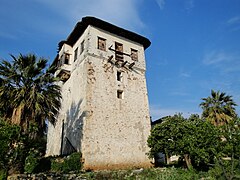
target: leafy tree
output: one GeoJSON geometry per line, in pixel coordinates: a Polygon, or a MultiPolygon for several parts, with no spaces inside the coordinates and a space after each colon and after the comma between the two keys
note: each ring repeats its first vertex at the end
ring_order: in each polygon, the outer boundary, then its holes
{"type": "Polygon", "coordinates": [[[23,129],[26,132],[30,130],[36,130],[42,134],[45,126],[45,121],[46,119],[53,123],[53,125],[56,120],[55,115],[58,111],[60,107],[60,102],[61,98],[60,87],[54,83],[58,80],[53,76],[53,68],[47,68],[47,60],[43,58],[38,58],[32,54],[23,55],[21,54],[16,57],[12,55],[12,63],[6,60],[2,60],[0,64],[0,107],[2,115],[12,123],[15,124],[20,125],[23,129]]]}
{"type": "Polygon", "coordinates": [[[226,123],[229,123],[232,119],[236,117],[236,114],[235,109],[236,103],[233,101],[232,96],[226,95],[226,93],[222,93],[218,91],[216,93],[213,89],[211,92],[211,97],[203,98],[202,97],[203,102],[200,104],[200,108],[201,106],[203,110],[202,116],[212,123],[215,125],[222,125],[226,123]]]}
{"type": "Polygon", "coordinates": [[[25,154],[23,142],[25,138],[24,136],[21,136],[20,129],[20,127],[16,125],[11,125],[1,119],[0,120],[0,165],[0,169],[2,169],[6,171],[11,167],[17,169],[21,166],[21,162],[24,161],[25,156],[23,155],[25,154]]]}
{"type": "Polygon", "coordinates": [[[213,162],[214,158],[217,153],[220,141],[220,137],[217,128],[208,122],[202,120],[196,115],[190,117],[190,120],[185,119],[180,115],[176,115],[167,118],[163,123],[157,125],[152,129],[151,134],[148,139],[148,145],[150,148],[150,157],[159,152],[162,152],[170,156],[173,155],[178,155],[184,159],[189,170],[192,166],[197,168],[204,165],[208,165],[213,162]]]}
{"type": "Polygon", "coordinates": [[[17,125],[11,124],[5,121],[1,118],[0,119],[0,172],[2,169],[5,173],[7,170],[9,174],[15,173],[19,173],[23,172],[23,168],[27,157],[32,155],[32,152],[37,152],[38,157],[41,157],[45,152],[45,143],[44,138],[41,138],[31,139],[28,135],[21,132],[21,127],[17,125]]]}
{"type": "Polygon", "coordinates": [[[221,129],[222,140],[221,143],[221,148],[217,158],[216,159],[216,167],[220,167],[220,169],[221,175],[227,179],[233,179],[238,177],[239,179],[240,175],[240,123],[239,118],[235,118],[230,122],[229,123],[222,126],[221,129]]]}
{"type": "Polygon", "coordinates": [[[154,157],[155,154],[161,152],[162,152],[168,157],[177,153],[175,150],[176,150],[176,145],[175,141],[178,136],[181,136],[181,133],[179,133],[179,124],[181,124],[184,120],[182,116],[180,115],[174,115],[173,117],[171,116],[164,118],[164,121],[160,124],[155,125],[153,129],[152,130],[147,142],[148,142],[148,146],[151,148],[149,154],[150,157],[154,157]]]}

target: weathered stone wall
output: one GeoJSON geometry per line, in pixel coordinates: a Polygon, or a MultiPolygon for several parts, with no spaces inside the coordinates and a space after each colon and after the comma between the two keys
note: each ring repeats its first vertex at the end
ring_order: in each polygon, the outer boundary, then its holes
{"type": "MultiPolygon", "coordinates": [[[[142,45],[117,36],[108,32],[89,26],[77,42],[72,48],[72,55],[78,46],[79,48],[81,43],[84,39],[85,47],[84,51],[74,63],[73,58],[73,54],[71,57],[71,77],[62,85],[63,93],[62,107],[59,116],[59,120],[55,128],[49,126],[47,155],[53,155],[59,153],[61,148],[59,142],[61,127],[60,123],[64,120],[64,134],[75,148],[82,153],[85,169],[113,169],[139,167],[146,167],[150,166],[150,162],[146,155],[148,151],[147,142],[147,138],[150,132],[150,122],[146,84],[145,75],[145,64],[144,49],[142,45]],[[131,54],[131,48],[138,50],[138,59],[132,69],[124,67],[117,66],[113,63],[109,63],[108,58],[115,53],[107,48],[114,45],[116,41],[122,44],[124,53],[131,54]],[[106,38],[106,51],[97,49],[97,41],[98,37],[106,38]],[[122,81],[117,81],[117,71],[122,72],[122,81]],[[123,98],[119,99],[117,96],[117,90],[123,91],[123,98]]],[[[128,65],[133,62],[129,56],[124,56],[124,61],[128,61],[128,65]]]]}
{"type": "MultiPolygon", "coordinates": [[[[70,65],[71,74],[70,78],[65,82],[61,84],[62,97],[61,110],[59,111],[58,120],[55,126],[49,124],[47,140],[47,150],[46,155],[48,156],[52,155],[67,154],[74,149],[70,146],[73,146],[75,150],[81,151],[82,130],[85,118],[87,113],[86,104],[86,95],[87,91],[86,89],[87,77],[86,63],[84,60],[86,57],[88,47],[87,46],[88,43],[86,43],[86,48],[82,54],[79,53],[77,58],[74,62],[74,51],[79,45],[82,40],[87,40],[88,32],[87,28],[85,32],[73,47],[72,49],[67,49],[70,54],[70,60],[69,67],[70,65]],[[64,132],[62,135],[62,127],[64,132]]],[[[62,49],[67,47],[63,46],[59,53],[59,58],[64,53],[62,49]]]]}

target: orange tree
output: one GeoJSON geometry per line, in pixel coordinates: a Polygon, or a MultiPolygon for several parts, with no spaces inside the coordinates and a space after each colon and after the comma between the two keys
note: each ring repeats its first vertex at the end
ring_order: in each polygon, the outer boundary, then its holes
{"type": "Polygon", "coordinates": [[[218,153],[219,146],[221,141],[221,137],[217,128],[210,123],[206,121],[202,120],[197,116],[192,116],[188,119],[183,118],[180,114],[175,115],[167,117],[162,123],[155,126],[151,131],[151,133],[148,139],[148,145],[150,148],[149,156],[152,157],[157,153],[162,152],[169,156],[174,155],[178,155],[184,159],[186,164],[189,169],[194,168],[202,168],[209,167],[214,161],[214,159],[218,153]]]}

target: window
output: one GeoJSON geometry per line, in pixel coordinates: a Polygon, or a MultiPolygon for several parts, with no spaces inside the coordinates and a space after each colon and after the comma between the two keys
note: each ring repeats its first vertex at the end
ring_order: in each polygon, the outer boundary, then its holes
{"type": "Polygon", "coordinates": [[[131,58],[132,60],[137,61],[138,59],[138,51],[134,49],[131,49],[131,58]]]}
{"type": "Polygon", "coordinates": [[[76,48],[74,52],[74,61],[76,61],[78,54],[78,48],[76,48]]]}
{"type": "Polygon", "coordinates": [[[80,55],[81,54],[82,54],[84,50],[84,39],[81,43],[80,55]]]}
{"type": "Polygon", "coordinates": [[[115,42],[115,57],[117,61],[123,61],[123,45],[117,42],[115,42]]]}
{"type": "Polygon", "coordinates": [[[121,90],[117,90],[117,98],[119,99],[123,99],[123,91],[121,90]]]}
{"type": "Polygon", "coordinates": [[[106,39],[99,37],[98,38],[98,49],[105,51],[106,51],[106,39]]]}
{"type": "Polygon", "coordinates": [[[69,64],[70,54],[67,54],[66,52],[64,59],[64,64],[69,64]]]}
{"type": "Polygon", "coordinates": [[[118,71],[117,72],[117,81],[123,82],[122,81],[122,72],[118,71]]]}

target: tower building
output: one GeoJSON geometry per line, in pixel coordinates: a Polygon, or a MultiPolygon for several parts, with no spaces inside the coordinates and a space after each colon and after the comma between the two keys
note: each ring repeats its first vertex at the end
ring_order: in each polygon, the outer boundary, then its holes
{"type": "Polygon", "coordinates": [[[49,124],[47,140],[47,156],[52,155],[69,154],[75,151],[81,151],[85,169],[116,169],[138,167],[150,167],[150,162],[146,154],[149,150],[147,146],[147,139],[150,133],[150,121],[147,90],[145,74],[146,68],[144,50],[150,46],[150,41],[146,38],[135,33],[121,28],[109,23],[93,17],[84,17],[81,22],[78,22],[75,27],[66,40],[59,43],[59,51],[53,63],[57,68],[55,75],[61,79],[60,85],[62,90],[62,105],[58,116],[58,120],[55,125],[49,124]]]}

